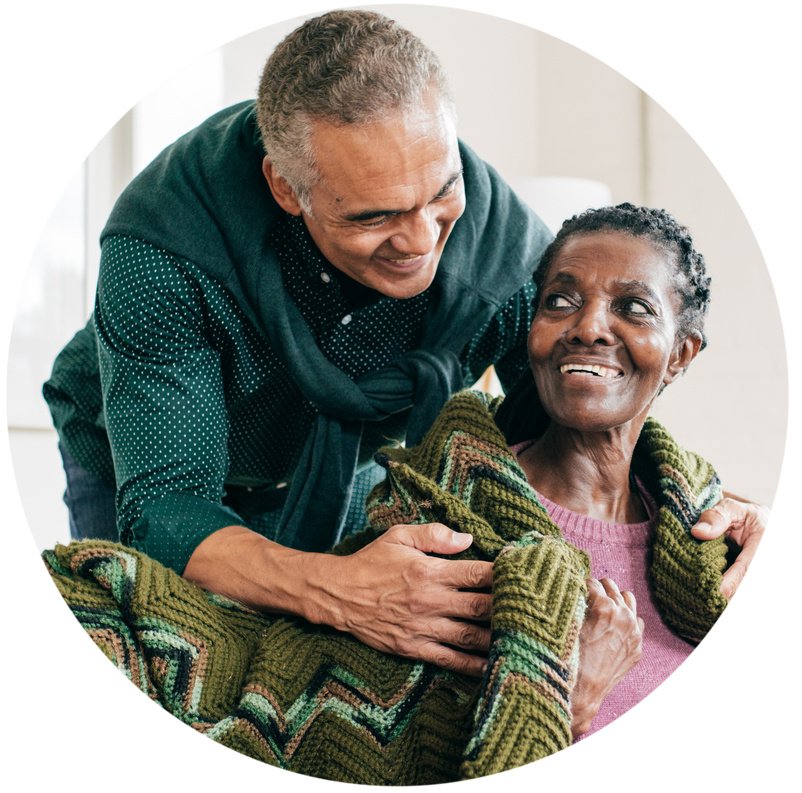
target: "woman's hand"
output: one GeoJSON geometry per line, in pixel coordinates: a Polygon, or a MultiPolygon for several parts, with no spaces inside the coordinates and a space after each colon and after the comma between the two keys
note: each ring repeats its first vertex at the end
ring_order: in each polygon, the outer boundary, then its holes
{"type": "Polygon", "coordinates": [[[769,516],[769,508],[756,503],[745,501],[725,492],[725,497],[713,507],[702,513],[698,522],[691,530],[692,536],[702,540],[711,540],[723,534],[737,543],[741,548],[740,554],[724,574],[720,590],[728,600],[733,597],[754,557],[756,551],[765,531],[769,516]]]}
{"type": "Polygon", "coordinates": [[[574,739],[587,732],[604,699],[614,687],[640,661],[642,649],[643,620],[637,616],[635,597],[630,591],[621,592],[612,580],[606,578],[601,580],[588,579],[588,604],[584,622],[579,635],[579,663],[577,680],[571,695],[572,721],[572,733],[574,739]]]}
{"type": "Polygon", "coordinates": [[[398,655],[431,662],[441,667],[474,676],[481,676],[485,670],[490,641],[489,621],[491,613],[492,562],[471,560],[450,560],[433,557],[428,553],[454,554],[466,549],[472,542],[472,535],[452,531],[441,523],[420,525],[396,525],[360,550],[350,556],[309,555],[307,577],[309,587],[304,614],[310,621],[327,624],[350,633],[369,646],[398,655]]]}

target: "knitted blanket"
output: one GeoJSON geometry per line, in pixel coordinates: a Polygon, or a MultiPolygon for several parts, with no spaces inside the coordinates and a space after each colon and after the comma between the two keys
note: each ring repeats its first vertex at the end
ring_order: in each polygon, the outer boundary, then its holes
{"type": "MultiPolygon", "coordinates": [[[[394,523],[440,521],[474,535],[474,544],[461,556],[494,560],[492,643],[486,678],[477,680],[373,650],[348,635],[296,619],[257,614],[194,586],[153,560],[122,546],[93,540],[43,553],[53,579],[79,621],[104,653],[136,686],[183,722],[226,746],[275,766],[318,777],[356,783],[414,785],[481,776],[531,762],[570,744],[570,696],[578,661],[577,638],[585,608],[587,556],[562,540],[507,448],[483,397],[467,392],[453,398],[418,448],[387,452],[388,478],[368,500],[372,528],[340,544],[334,553],[351,553],[394,523]]],[[[700,639],[727,602],[716,591],[724,564],[724,543],[698,544],[687,532],[700,511],[717,497],[717,479],[705,462],[678,449],[654,422],[646,430],[653,481],[659,481],[663,498],[652,574],[669,622],[685,635],[700,639]]]]}

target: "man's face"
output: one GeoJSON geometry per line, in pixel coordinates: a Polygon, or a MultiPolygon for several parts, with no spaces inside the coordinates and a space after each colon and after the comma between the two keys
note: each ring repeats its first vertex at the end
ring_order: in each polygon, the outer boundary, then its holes
{"type": "Polygon", "coordinates": [[[423,292],[433,281],[446,240],[466,205],[454,118],[447,104],[432,90],[418,108],[392,114],[384,120],[359,126],[336,126],[320,119],[314,122],[311,142],[320,179],[310,190],[309,213],[283,206],[294,214],[301,214],[315,243],[329,262],[356,281],[393,298],[408,298],[423,292]]]}

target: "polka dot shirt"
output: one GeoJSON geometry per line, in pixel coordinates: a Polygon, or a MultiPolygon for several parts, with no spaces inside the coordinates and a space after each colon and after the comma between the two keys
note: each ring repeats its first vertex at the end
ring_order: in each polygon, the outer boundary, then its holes
{"type": "MultiPolygon", "coordinates": [[[[104,240],[94,320],[97,342],[90,323],[60,355],[45,391],[63,445],[85,469],[117,484],[118,524],[123,542],[145,552],[181,572],[193,550],[209,534],[228,525],[243,524],[270,537],[278,511],[317,410],[302,395],[287,370],[226,288],[204,274],[198,266],[140,240],[116,235],[104,240]]],[[[353,379],[382,367],[419,346],[433,287],[407,301],[388,298],[355,282],[325,261],[312,241],[302,219],[287,214],[270,231],[285,286],[326,357],[353,379]]],[[[510,385],[526,366],[526,341],[535,287],[529,282],[506,303],[461,354],[466,386],[471,384],[493,363],[503,384],[510,385]]],[[[359,463],[369,461],[378,446],[403,437],[406,413],[365,428],[359,463]]]]}

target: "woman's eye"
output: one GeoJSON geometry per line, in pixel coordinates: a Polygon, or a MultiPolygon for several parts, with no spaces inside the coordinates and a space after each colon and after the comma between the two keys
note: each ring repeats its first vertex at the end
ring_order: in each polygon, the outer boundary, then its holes
{"type": "Polygon", "coordinates": [[[566,308],[572,306],[569,300],[563,296],[558,294],[553,294],[545,297],[544,304],[548,308],[566,308]]]}

